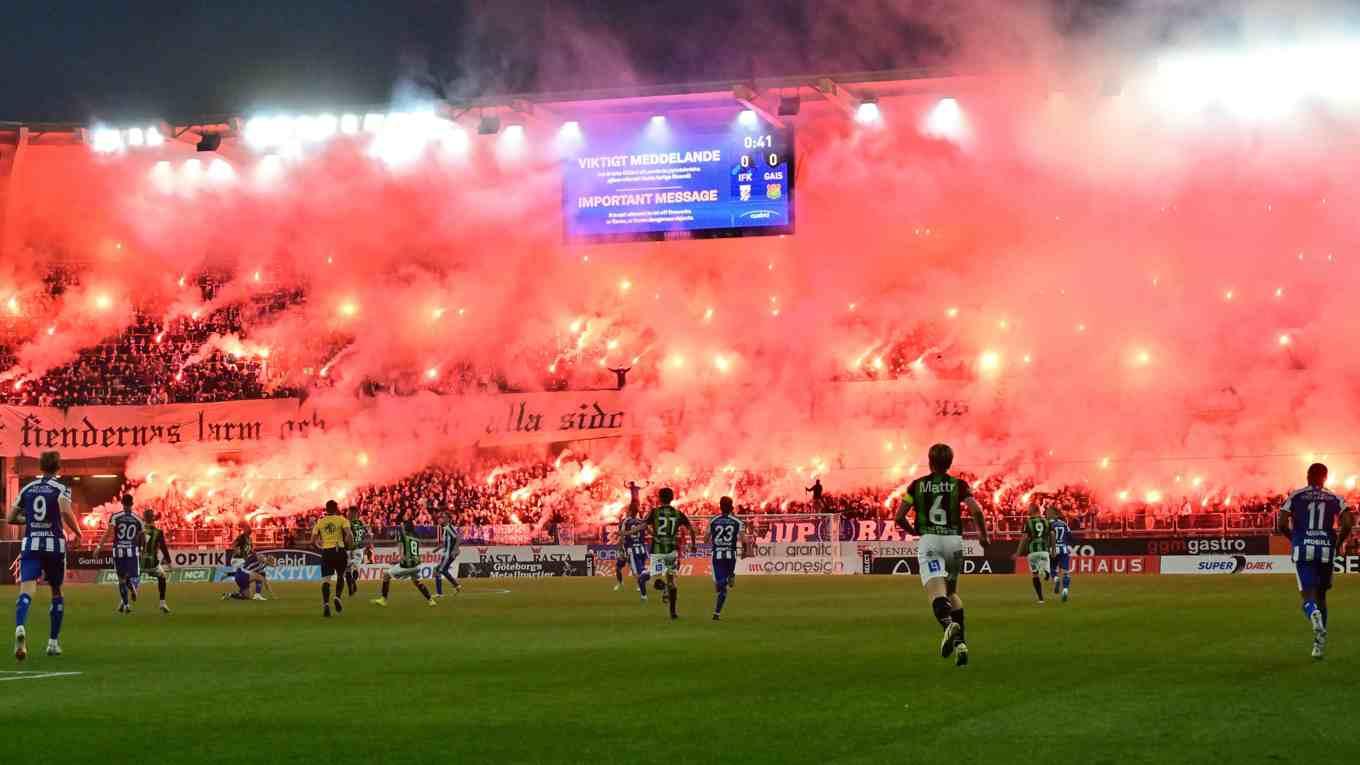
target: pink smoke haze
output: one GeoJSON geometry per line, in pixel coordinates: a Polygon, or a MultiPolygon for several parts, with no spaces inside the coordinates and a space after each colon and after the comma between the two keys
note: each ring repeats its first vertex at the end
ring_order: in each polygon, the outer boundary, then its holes
{"type": "MultiPolygon", "coordinates": [[[[1101,493],[1194,492],[1277,490],[1301,482],[1307,462],[1326,457],[1335,481],[1360,473],[1357,292],[1360,288],[1360,159],[1355,89],[1331,88],[1337,62],[1359,60],[1355,43],[1319,38],[1322,54],[1274,53],[1298,79],[1242,82],[1267,70],[1196,59],[1190,42],[1145,55],[1062,48],[1036,27],[1025,64],[982,76],[884,89],[878,125],[861,125],[805,88],[798,123],[797,234],[785,237],[589,246],[563,243],[554,119],[531,122],[519,156],[467,125],[466,139],[436,138],[401,157],[385,154],[372,136],[339,137],[298,157],[269,159],[239,145],[223,158],[235,169],[229,181],[189,177],[180,153],[158,168],[155,157],[35,147],[25,161],[21,258],[0,265],[0,314],[12,293],[23,303],[41,292],[40,265],[65,258],[88,263],[81,285],[59,299],[54,320],[26,326],[9,379],[36,376],[131,322],[131,304],[177,317],[297,284],[305,301],[231,336],[215,336],[201,349],[268,358],[272,374],[298,387],[329,380],[310,395],[350,416],[348,425],[208,473],[210,459],[151,451],[132,456],[127,471],[150,497],[176,479],[289,512],[370,483],[395,480],[436,460],[467,460],[471,444],[410,437],[410,425],[428,407],[483,407],[483,397],[355,397],[361,379],[441,380],[460,364],[501,373],[510,386],[536,391],[554,377],[576,388],[612,388],[611,366],[633,367],[623,399],[644,436],[591,447],[588,476],[578,461],[549,476],[564,485],[713,471],[709,494],[729,492],[722,468],[790,470],[786,494],[818,474],[832,491],[899,486],[922,469],[929,444],[949,441],[965,471],[1033,478],[1040,487],[1085,482],[1101,493]],[[231,275],[212,305],[177,280],[207,268],[231,275]],[[660,415],[684,405],[683,425],[667,428],[660,415]]],[[[658,107],[642,103],[634,113],[580,115],[583,134],[643,121],[658,107]]]]}

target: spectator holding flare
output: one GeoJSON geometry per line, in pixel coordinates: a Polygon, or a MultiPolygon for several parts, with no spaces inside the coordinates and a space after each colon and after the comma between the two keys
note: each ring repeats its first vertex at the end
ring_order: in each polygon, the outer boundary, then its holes
{"type": "Polygon", "coordinates": [[[814,512],[821,512],[823,507],[823,488],[819,478],[815,477],[813,486],[805,488],[805,493],[812,493],[812,503],[814,512]]]}

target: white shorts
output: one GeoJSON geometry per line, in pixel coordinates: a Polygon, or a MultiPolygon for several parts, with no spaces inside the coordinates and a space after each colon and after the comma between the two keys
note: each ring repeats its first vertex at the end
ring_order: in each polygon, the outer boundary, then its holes
{"type": "Polygon", "coordinates": [[[1047,552],[1033,552],[1028,555],[1028,562],[1031,574],[1035,576],[1047,576],[1050,571],[1050,554],[1047,552]]]}
{"type": "Polygon", "coordinates": [[[356,570],[360,567],[364,565],[364,549],[357,549],[350,552],[350,566],[356,570]]]}
{"type": "Polygon", "coordinates": [[[654,575],[672,574],[677,572],[678,568],[678,552],[674,551],[669,553],[659,554],[653,554],[651,561],[651,568],[654,575]]]}
{"type": "Polygon", "coordinates": [[[395,564],[386,570],[387,576],[393,579],[405,579],[418,580],[420,577],[420,566],[408,568],[403,567],[399,564],[395,564]]]}
{"type": "Polygon", "coordinates": [[[944,578],[951,582],[956,581],[962,567],[963,555],[963,541],[962,536],[927,534],[920,537],[918,552],[918,561],[923,585],[936,578],[944,578]]]}

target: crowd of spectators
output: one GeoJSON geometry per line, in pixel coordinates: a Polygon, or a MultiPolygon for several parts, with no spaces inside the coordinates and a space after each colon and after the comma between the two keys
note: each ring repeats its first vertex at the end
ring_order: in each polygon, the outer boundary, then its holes
{"type": "MultiPolygon", "coordinates": [[[[17,360],[14,347],[20,341],[16,331],[0,334],[0,373],[12,370],[18,373],[0,389],[0,404],[65,407],[89,405],[135,405],[177,403],[202,403],[295,395],[293,389],[271,383],[267,359],[230,353],[204,346],[212,336],[244,338],[249,324],[304,300],[301,289],[286,289],[255,296],[245,301],[169,319],[135,307],[131,325],[118,335],[102,339],[78,351],[76,358],[32,378],[16,368],[17,360]]],[[[76,274],[59,270],[47,282],[46,301],[54,301],[77,280],[76,274]]],[[[221,283],[204,275],[196,284],[205,302],[212,301],[221,283]]],[[[27,305],[28,312],[42,314],[44,302],[27,305]]]]}

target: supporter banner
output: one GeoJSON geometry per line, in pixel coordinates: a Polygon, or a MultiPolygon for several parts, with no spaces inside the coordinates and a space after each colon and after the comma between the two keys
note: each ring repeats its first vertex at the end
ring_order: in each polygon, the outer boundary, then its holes
{"type": "Polygon", "coordinates": [[[532,577],[589,576],[587,561],[557,560],[489,560],[484,562],[458,564],[458,576],[475,578],[494,577],[532,577]]]}
{"type": "Polygon", "coordinates": [[[1219,556],[1162,556],[1160,560],[1160,572],[1164,574],[1189,575],[1255,574],[1293,574],[1295,570],[1289,556],[1275,555],[1221,555],[1219,556]]]}
{"type": "MultiPolygon", "coordinates": [[[[916,557],[919,551],[919,537],[914,537],[898,542],[880,541],[841,542],[842,558],[857,560],[863,553],[868,552],[879,557],[916,557]]],[[[972,538],[965,538],[963,544],[965,557],[985,557],[986,553],[979,540],[972,538]]],[[[1014,545],[1009,543],[1009,549],[1014,550],[1014,545]]]]}
{"type": "Polygon", "coordinates": [[[618,436],[631,431],[631,420],[618,390],[464,397],[443,397],[428,393],[404,399],[404,417],[386,417],[382,399],[360,399],[322,408],[314,400],[272,399],[201,404],[179,404],[155,406],[98,406],[63,409],[43,407],[0,407],[0,456],[36,456],[47,450],[59,450],[66,459],[124,456],[148,447],[217,452],[240,451],[268,443],[306,438],[329,430],[346,429],[361,437],[398,436],[413,440],[438,439],[441,443],[491,446],[565,441],[618,436]]]}

